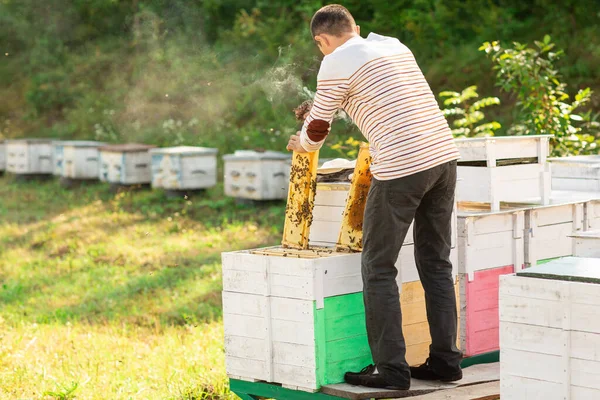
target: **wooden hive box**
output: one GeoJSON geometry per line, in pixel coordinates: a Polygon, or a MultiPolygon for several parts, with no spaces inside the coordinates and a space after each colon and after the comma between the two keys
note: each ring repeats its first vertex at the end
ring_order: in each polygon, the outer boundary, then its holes
{"type": "Polygon", "coordinates": [[[600,307],[600,259],[567,257],[544,265],[523,270],[515,275],[502,276],[500,280],[500,386],[502,399],[554,400],[585,400],[600,399],[600,319],[597,314],[600,307]]]}
{"type": "MultiPolygon", "coordinates": [[[[424,293],[417,271],[414,256],[413,226],[411,225],[407,234],[396,265],[399,271],[397,278],[400,293],[404,333],[407,349],[406,358],[410,365],[418,365],[424,362],[429,354],[429,346],[431,342],[426,313],[424,293]]],[[[345,183],[318,183],[310,235],[310,245],[315,246],[334,247],[337,241],[350,184],[345,183]]],[[[451,259],[456,272],[458,268],[458,250],[456,244],[456,218],[454,218],[453,229],[451,259]]],[[[458,305],[460,301],[457,281],[456,288],[458,305]]]]}
{"type": "Polygon", "coordinates": [[[225,337],[226,368],[229,377],[246,380],[259,380],[281,384],[285,387],[308,391],[317,391],[322,385],[342,382],[344,373],[350,370],[359,370],[372,362],[366,334],[359,253],[336,253],[331,250],[318,252],[311,250],[293,250],[275,247],[270,248],[226,253],[222,253],[223,269],[223,305],[225,337]]]}
{"type": "Polygon", "coordinates": [[[179,147],[158,148],[150,150],[152,161],[152,187],[173,190],[195,190],[208,188],[216,186],[217,181],[217,156],[218,150],[214,148],[210,148],[186,146],[177,146],[179,147]]]}
{"type": "Polygon", "coordinates": [[[60,168],[60,176],[70,179],[79,180],[85,180],[98,179],[100,170],[100,164],[99,147],[104,146],[106,143],[94,141],[65,141],[55,145],[55,165],[57,169],[60,168]],[[60,167],[56,160],[60,157],[62,164],[60,167]]]}
{"type": "Polygon", "coordinates": [[[600,194],[600,155],[590,155],[588,156],[580,156],[556,158],[552,158],[548,159],[552,166],[552,190],[564,190],[590,192],[595,192],[600,194]]]}
{"type": "Polygon", "coordinates": [[[465,356],[469,357],[499,350],[499,327],[498,304],[499,277],[523,269],[524,263],[525,209],[510,208],[499,211],[490,211],[489,207],[484,207],[479,203],[458,203],[458,273],[460,285],[460,294],[461,348],[465,356]]]}
{"type": "Polygon", "coordinates": [[[600,258],[600,230],[596,230],[594,231],[588,231],[582,232],[572,235],[574,242],[574,256],[579,257],[600,258]]]}
{"type": "Polygon", "coordinates": [[[100,164],[99,179],[104,182],[122,185],[151,184],[151,159],[149,151],[156,146],[144,144],[130,143],[128,144],[121,144],[101,146],[99,149],[100,157],[100,164]]]}
{"type": "Polygon", "coordinates": [[[490,203],[492,210],[496,211],[500,210],[500,202],[520,202],[528,198],[536,198],[540,204],[549,204],[551,185],[550,165],[545,161],[549,151],[549,134],[539,136],[515,136],[484,138],[457,139],[456,143],[461,155],[457,170],[457,184],[456,197],[458,202],[477,202],[490,203]]]}
{"type": "Polygon", "coordinates": [[[526,211],[525,218],[525,227],[526,231],[525,242],[525,262],[527,266],[534,266],[539,263],[543,263],[555,258],[573,255],[575,242],[571,235],[584,231],[586,224],[585,201],[574,201],[569,203],[559,203],[546,206],[535,206],[526,211]]]}
{"type": "Polygon", "coordinates": [[[269,151],[263,152],[241,150],[229,155],[223,156],[225,173],[224,180],[225,192],[227,196],[244,199],[259,200],[279,200],[287,198],[288,193],[291,158],[290,154],[269,151]]]}
{"type": "Polygon", "coordinates": [[[0,174],[2,174],[6,169],[6,146],[4,141],[0,139],[0,174]]]}
{"type": "Polygon", "coordinates": [[[22,139],[18,140],[6,140],[6,170],[12,173],[22,175],[51,175],[53,172],[53,141],[50,139],[22,139]]]}

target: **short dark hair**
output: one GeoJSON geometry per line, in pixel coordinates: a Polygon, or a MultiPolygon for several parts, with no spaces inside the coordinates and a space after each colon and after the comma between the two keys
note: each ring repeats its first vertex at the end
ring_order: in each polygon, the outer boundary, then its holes
{"type": "Polygon", "coordinates": [[[346,33],[352,32],[355,25],[355,21],[352,15],[344,6],[337,4],[333,4],[322,7],[315,13],[311,21],[311,31],[313,38],[323,33],[339,37],[346,33]]]}

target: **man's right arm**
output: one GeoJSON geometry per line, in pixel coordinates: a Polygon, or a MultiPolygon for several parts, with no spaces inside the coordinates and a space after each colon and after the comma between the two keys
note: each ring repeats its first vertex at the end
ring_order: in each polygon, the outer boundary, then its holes
{"type": "Polygon", "coordinates": [[[334,116],[345,99],[349,89],[348,83],[348,79],[344,78],[336,79],[331,79],[331,73],[326,70],[327,66],[324,62],[320,71],[317,86],[317,91],[313,100],[313,104],[309,115],[304,122],[300,135],[300,143],[305,150],[309,152],[315,151],[321,148],[327,135],[329,134],[334,116]]]}

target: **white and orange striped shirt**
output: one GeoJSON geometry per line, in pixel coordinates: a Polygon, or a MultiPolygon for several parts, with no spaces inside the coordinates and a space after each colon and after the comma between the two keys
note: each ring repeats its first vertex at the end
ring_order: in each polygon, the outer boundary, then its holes
{"type": "Polygon", "coordinates": [[[430,88],[411,51],[397,39],[371,33],[366,39],[358,36],[349,40],[323,59],[318,76],[317,90],[311,111],[304,123],[299,140],[305,150],[314,151],[320,148],[330,130],[330,125],[337,110],[341,108],[349,115],[369,142],[372,159],[371,171],[377,180],[390,180],[410,175],[433,167],[460,158],[449,127],[430,88]]]}

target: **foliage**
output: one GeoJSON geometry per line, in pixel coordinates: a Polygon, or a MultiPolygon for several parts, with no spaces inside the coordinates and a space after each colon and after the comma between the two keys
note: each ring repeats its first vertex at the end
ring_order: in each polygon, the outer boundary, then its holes
{"type": "Polygon", "coordinates": [[[105,185],[88,184],[66,191],[55,181],[16,183],[5,177],[0,179],[0,269],[2,276],[0,287],[0,330],[0,398],[109,399],[141,398],[156,399],[206,399],[232,400],[236,397],[228,391],[225,371],[221,299],[220,252],[275,245],[281,237],[285,204],[267,204],[260,207],[238,206],[232,198],[222,198],[222,186],[202,195],[185,199],[166,199],[161,191],[126,192],[111,194],[105,185]]]}
{"type": "Polygon", "coordinates": [[[496,97],[488,97],[473,101],[479,98],[477,91],[477,86],[469,86],[461,92],[447,91],[440,92],[439,97],[444,98],[443,104],[444,106],[443,113],[446,118],[453,119],[452,124],[454,128],[452,132],[455,137],[480,137],[493,136],[495,131],[501,128],[501,125],[495,121],[484,123],[485,115],[482,110],[487,107],[500,104],[500,100],[496,97]]]}
{"type": "Polygon", "coordinates": [[[359,149],[360,149],[361,141],[356,139],[352,137],[345,139],[341,139],[337,142],[330,144],[330,149],[337,151],[340,156],[347,159],[354,159],[357,157],[359,149]]]}
{"type": "MultiPolygon", "coordinates": [[[[167,0],[59,0],[48,2],[33,0],[1,0],[0,5],[0,44],[2,60],[0,64],[0,125],[5,136],[46,136],[91,140],[95,135],[109,141],[144,141],[159,145],[179,143],[218,147],[222,154],[241,148],[284,149],[287,136],[298,128],[290,110],[304,99],[302,87],[314,88],[320,55],[310,39],[308,27],[312,13],[322,5],[322,1],[209,0],[205,1],[167,0]]],[[[600,30],[595,7],[570,0],[562,2],[542,0],[531,3],[514,0],[467,0],[369,1],[349,0],[344,4],[353,12],[365,36],[371,31],[397,37],[411,48],[436,94],[443,87],[465,87],[475,82],[481,92],[495,94],[486,59],[477,52],[477,45],[488,38],[527,42],[549,31],[568,52],[569,57],[561,69],[570,84],[584,84],[595,89],[600,86],[599,54],[600,30]]],[[[342,145],[350,136],[360,141],[361,135],[352,125],[335,123],[328,143],[342,145]]],[[[512,100],[502,93],[502,104],[488,114],[507,128],[513,123],[512,100]]],[[[325,145],[322,157],[338,156],[340,152],[325,145]]],[[[585,105],[597,109],[598,103],[585,105]]]]}
{"type": "Polygon", "coordinates": [[[511,48],[503,48],[498,41],[484,43],[481,47],[491,58],[495,64],[494,68],[497,72],[498,85],[505,91],[517,96],[519,109],[517,123],[509,133],[552,135],[553,155],[582,154],[596,153],[600,144],[599,125],[592,120],[591,111],[583,112],[582,107],[591,101],[591,88],[579,89],[572,102],[566,90],[566,85],[556,67],[557,60],[565,53],[561,50],[557,50],[547,34],[542,41],[535,41],[534,49],[516,41],[511,48]]]}

